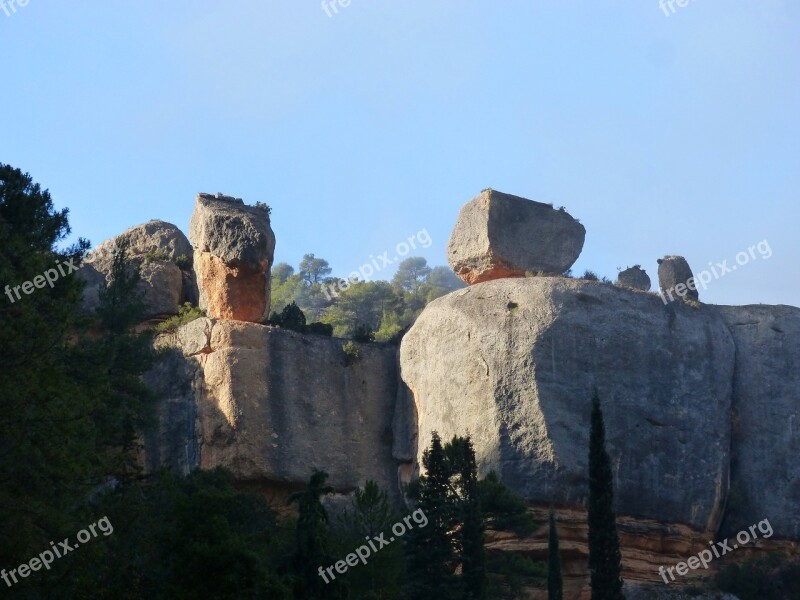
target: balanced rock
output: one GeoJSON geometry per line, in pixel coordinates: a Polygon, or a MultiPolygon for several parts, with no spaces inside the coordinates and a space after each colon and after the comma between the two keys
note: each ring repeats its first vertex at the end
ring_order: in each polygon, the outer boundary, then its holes
{"type": "Polygon", "coordinates": [[[144,224],[136,226],[104,242],[87,255],[78,273],[86,282],[83,298],[83,309],[92,313],[99,305],[99,290],[102,284],[110,282],[110,278],[114,255],[118,248],[127,246],[126,255],[133,266],[139,269],[140,277],[138,289],[142,292],[148,316],[175,314],[183,301],[191,301],[196,286],[191,268],[192,247],[185,235],[174,225],[159,220],[152,220],[144,224]]]}
{"type": "Polygon", "coordinates": [[[262,207],[244,205],[243,200],[221,195],[198,194],[190,225],[190,238],[194,246],[194,263],[199,289],[199,306],[207,311],[208,317],[256,322],[262,322],[267,316],[269,309],[270,283],[270,270],[273,260],[275,237],[271,228],[268,211],[262,207]]]}
{"type": "Polygon", "coordinates": [[[661,290],[662,298],[666,301],[674,301],[680,299],[699,301],[699,295],[695,282],[693,273],[688,263],[684,257],[680,256],[668,256],[658,260],[658,269],[659,285],[661,290]]]}
{"type": "Polygon", "coordinates": [[[564,273],[574,264],[581,252],[585,238],[585,228],[563,209],[556,210],[550,205],[491,190],[486,190],[462,207],[447,247],[448,262],[460,278],[470,285],[491,280],[513,277],[524,277],[526,272],[556,274],[564,273]]]}
{"type": "Polygon", "coordinates": [[[651,281],[645,270],[640,267],[640,265],[634,265],[634,266],[626,269],[620,272],[617,279],[617,285],[640,291],[649,291],[651,288],[651,281]]]}
{"type": "Polygon", "coordinates": [[[734,341],[719,312],[710,307],[693,308],[678,302],[665,307],[658,297],[617,287],[557,277],[494,280],[451,293],[428,304],[401,343],[401,375],[413,393],[418,411],[420,455],[436,430],[445,441],[456,435],[471,435],[482,475],[494,469],[507,485],[534,503],[572,506],[585,504],[588,496],[588,458],[591,400],[597,388],[605,416],[608,449],[614,469],[615,497],[618,514],[686,524],[702,531],[715,531],[723,516],[730,472],[730,417],[735,356],[734,341]]]}

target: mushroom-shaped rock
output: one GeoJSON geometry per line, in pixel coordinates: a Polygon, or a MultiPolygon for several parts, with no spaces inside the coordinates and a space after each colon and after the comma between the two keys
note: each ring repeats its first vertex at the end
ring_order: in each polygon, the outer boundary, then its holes
{"type": "Polygon", "coordinates": [[[679,299],[699,301],[699,297],[692,270],[684,257],[680,256],[668,256],[658,260],[658,269],[659,285],[661,290],[662,298],[666,301],[674,301],[679,299]]]}
{"type": "Polygon", "coordinates": [[[550,205],[491,190],[486,190],[462,207],[447,247],[449,265],[461,279],[470,285],[486,281],[511,277],[524,277],[526,272],[560,274],[568,270],[580,255],[585,239],[585,228],[563,209],[556,210],[550,205]]]}
{"type": "Polygon", "coordinates": [[[190,225],[190,238],[194,247],[194,263],[198,283],[200,307],[206,310],[209,317],[255,322],[262,322],[267,316],[269,309],[270,281],[270,270],[273,260],[275,237],[271,228],[268,211],[262,207],[245,205],[242,200],[222,195],[198,194],[190,225]]]}
{"type": "Polygon", "coordinates": [[[640,265],[635,265],[620,272],[617,279],[617,285],[623,286],[634,290],[649,291],[651,288],[651,281],[645,270],[640,267],[640,265]]]}
{"type": "Polygon", "coordinates": [[[86,281],[83,296],[83,309],[92,313],[99,305],[99,290],[103,282],[109,282],[115,250],[123,246],[127,247],[126,256],[139,270],[140,278],[138,289],[142,292],[147,316],[152,316],[177,313],[181,303],[190,299],[195,285],[189,262],[192,252],[191,245],[186,237],[175,225],[159,220],[153,220],[131,228],[121,234],[107,240],[89,253],[79,271],[80,276],[86,281]]]}

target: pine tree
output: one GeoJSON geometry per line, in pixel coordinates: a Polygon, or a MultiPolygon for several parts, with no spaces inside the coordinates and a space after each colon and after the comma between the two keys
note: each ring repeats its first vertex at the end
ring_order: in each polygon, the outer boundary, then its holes
{"type": "Polygon", "coordinates": [[[559,548],[559,540],[556,525],[555,512],[551,506],[549,518],[548,560],[548,600],[562,600],[563,594],[563,586],[561,570],[561,564],[559,548]]]}
{"type": "Polygon", "coordinates": [[[605,430],[599,396],[595,390],[592,405],[589,462],[589,501],[588,514],[589,536],[589,564],[593,600],[625,600],[622,593],[621,560],[615,515],[613,507],[613,484],[610,460],[605,447],[605,430]]]}

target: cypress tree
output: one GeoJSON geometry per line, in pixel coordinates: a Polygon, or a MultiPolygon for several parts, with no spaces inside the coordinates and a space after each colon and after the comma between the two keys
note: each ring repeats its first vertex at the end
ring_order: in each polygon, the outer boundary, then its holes
{"type": "Polygon", "coordinates": [[[621,556],[613,506],[613,484],[610,460],[605,447],[605,429],[599,397],[595,389],[592,405],[589,459],[589,501],[588,514],[589,536],[589,567],[591,575],[592,600],[623,600],[621,572],[621,556]]]}
{"type": "Polygon", "coordinates": [[[563,594],[563,586],[561,570],[561,565],[559,549],[559,540],[556,526],[555,513],[551,506],[549,518],[548,560],[548,600],[562,600],[563,594]]]}
{"type": "Polygon", "coordinates": [[[417,501],[417,508],[422,510],[428,519],[428,525],[423,528],[414,528],[406,535],[408,554],[408,596],[410,600],[450,600],[456,598],[456,581],[454,577],[456,557],[451,537],[455,522],[453,507],[453,496],[450,481],[451,472],[449,462],[438,434],[434,431],[430,448],[425,451],[422,460],[427,475],[420,477],[415,488],[410,491],[417,501]]]}

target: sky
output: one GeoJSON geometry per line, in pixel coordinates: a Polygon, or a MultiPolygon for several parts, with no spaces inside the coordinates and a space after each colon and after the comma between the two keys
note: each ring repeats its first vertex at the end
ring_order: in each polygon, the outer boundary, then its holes
{"type": "MultiPolygon", "coordinates": [[[[657,258],[675,253],[685,256],[695,271],[716,272],[699,299],[717,304],[800,304],[800,2],[790,0],[697,0],[660,6],[658,0],[576,1],[353,0],[349,1],[279,0],[132,2],[105,0],[0,2],[1,110],[0,161],[24,170],[51,193],[57,207],[69,207],[73,234],[98,243],[151,218],[172,222],[186,232],[197,192],[220,193],[271,205],[277,262],[297,264],[306,252],[327,259],[339,277],[349,273],[411,238],[426,241],[408,254],[424,256],[432,266],[446,264],[445,247],[461,206],[486,187],[563,207],[587,227],[586,243],[573,272],[589,269],[615,280],[618,269],[640,263],[657,285],[657,258]]],[[[390,278],[394,267],[388,265],[374,278],[390,278]]]]}

